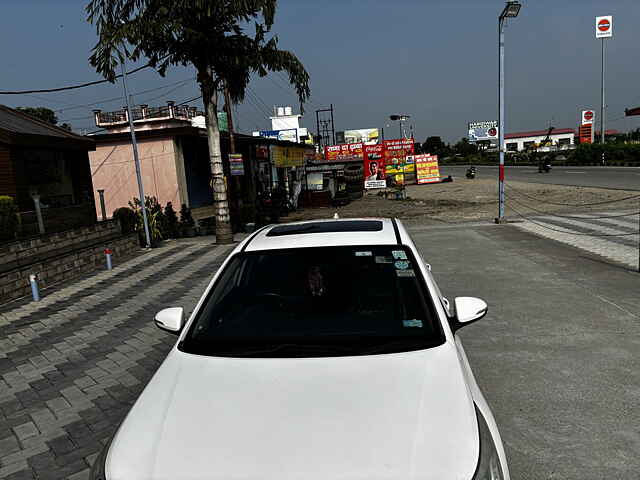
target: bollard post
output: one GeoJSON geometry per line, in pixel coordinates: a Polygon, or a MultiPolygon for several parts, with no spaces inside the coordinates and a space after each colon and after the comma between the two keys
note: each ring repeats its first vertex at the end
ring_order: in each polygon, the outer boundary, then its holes
{"type": "Polygon", "coordinates": [[[36,193],[31,195],[34,203],[38,225],[39,233],[44,235],[45,229],[41,208],[40,199],[40,195],[36,193]]]}
{"type": "Polygon", "coordinates": [[[29,276],[29,280],[31,288],[33,300],[36,301],[40,301],[40,295],[37,280],[37,274],[30,274],[29,276]]]}
{"type": "Polygon", "coordinates": [[[107,219],[104,195],[104,189],[98,189],[99,196],[100,200],[100,204],[102,221],[104,221],[107,219]]]}
{"type": "Polygon", "coordinates": [[[112,250],[108,248],[105,248],[104,252],[106,257],[106,260],[107,270],[112,270],[112,250]]]}

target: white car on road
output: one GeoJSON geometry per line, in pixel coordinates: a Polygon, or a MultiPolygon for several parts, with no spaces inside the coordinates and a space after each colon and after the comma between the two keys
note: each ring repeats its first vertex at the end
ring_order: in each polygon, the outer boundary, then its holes
{"type": "Polygon", "coordinates": [[[154,319],[160,328],[179,335],[176,343],[93,466],[91,479],[107,480],[477,480],[509,478],[503,445],[493,416],[476,383],[456,330],[486,315],[487,303],[471,297],[458,297],[450,304],[441,294],[430,271],[401,222],[393,219],[347,219],[293,223],[262,228],[237,246],[213,278],[190,318],[185,323],[182,307],[161,310],[154,319]]]}

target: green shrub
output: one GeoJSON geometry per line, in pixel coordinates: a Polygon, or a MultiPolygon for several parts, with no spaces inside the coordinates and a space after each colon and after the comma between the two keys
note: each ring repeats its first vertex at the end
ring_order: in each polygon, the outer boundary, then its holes
{"type": "Polygon", "coordinates": [[[168,202],[164,209],[165,232],[165,236],[171,238],[179,238],[179,224],[177,215],[174,209],[173,210],[172,202],[168,202]]]}
{"type": "Polygon", "coordinates": [[[136,231],[137,218],[135,211],[130,208],[124,207],[120,207],[113,212],[113,218],[119,221],[121,228],[121,233],[126,234],[136,231]]]}
{"type": "Polygon", "coordinates": [[[0,196],[0,240],[11,240],[16,238],[20,224],[20,220],[18,208],[13,198],[9,196],[0,196]]]}
{"type": "Polygon", "coordinates": [[[184,204],[182,204],[180,212],[180,223],[182,227],[194,227],[195,223],[191,213],[191,209],[184,204]]]}

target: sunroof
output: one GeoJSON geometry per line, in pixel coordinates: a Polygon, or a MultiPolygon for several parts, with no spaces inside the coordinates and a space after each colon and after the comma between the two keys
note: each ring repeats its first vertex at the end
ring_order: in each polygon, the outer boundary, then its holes
{"type": "Polygon", "coordinates": [[[285,225],[277,226],[271,229],[267,234],[268,237],[290,235],[317,233],[363,232],[368,232],[381,231],[383,227],[382,222],[377,220],[354,220],[352,221],[339,221],[317,222],[301,224],[285,225]]]}

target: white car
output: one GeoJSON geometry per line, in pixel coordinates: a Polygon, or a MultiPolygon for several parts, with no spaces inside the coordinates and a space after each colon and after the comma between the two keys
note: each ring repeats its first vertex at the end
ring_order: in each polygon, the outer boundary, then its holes
{"type": "Polygon", "coordinates": [[[185,323],[182,307],[160,310],[154,321],[161,328],[179,336],[176,343],[93,466],[90,478],[105,480],[462,480],[509,479],[504,449],[494,418],[475,380],[456,330],[485,316],[488,305],[477,298],[459,297],[451,305],[441,294],[430,271],[401,222],[394,219],[347,219],[293,223],[262,228],[237,246],[213,278],[190,318],[185,323]]]}

